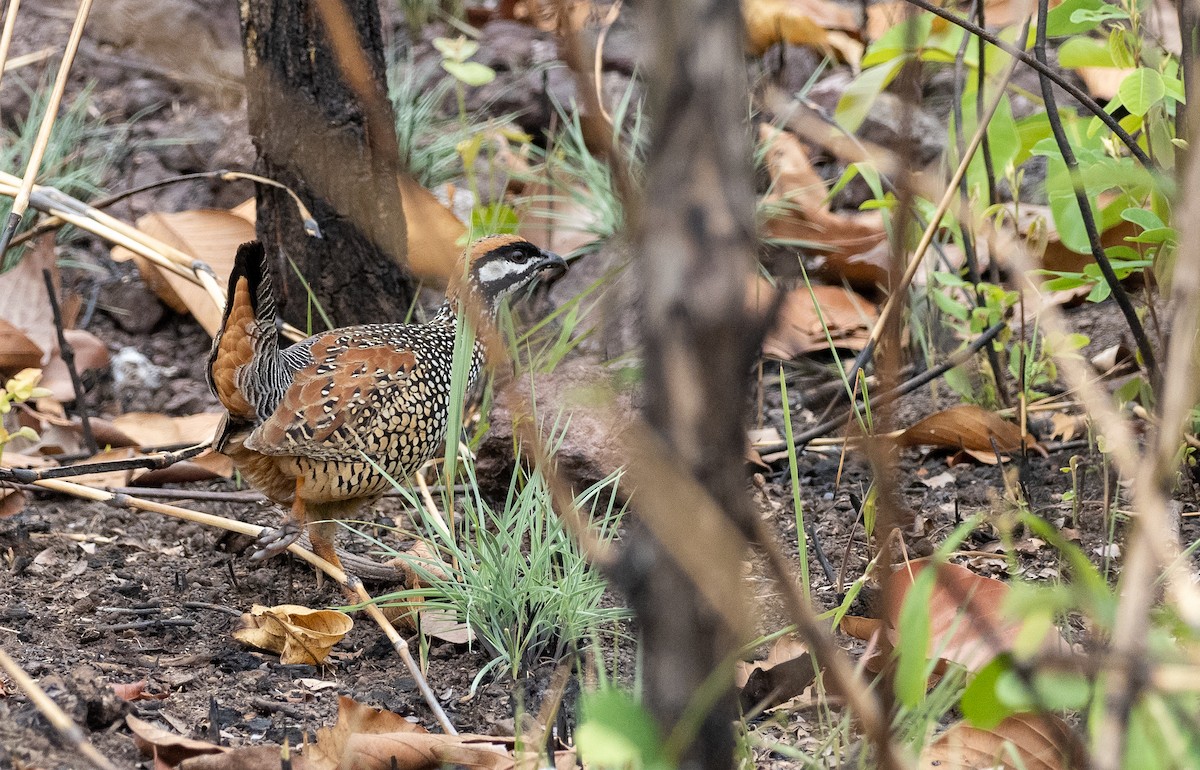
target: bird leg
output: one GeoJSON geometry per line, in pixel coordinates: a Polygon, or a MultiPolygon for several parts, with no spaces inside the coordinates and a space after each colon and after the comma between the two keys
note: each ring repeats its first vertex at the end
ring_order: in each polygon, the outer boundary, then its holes
{"type": "Polygon", "coordinates": [[[299,493],[302,480],[297,478],[296,485],[296,491],[291,509],[284,519],[279,528],[264,530],[256,541],[256,552],[250,557],[250,561],[262,561],[280,555],[301,536],[304,530],[306,521],[306,505],[299,493]]]}
{"type": "MultiPolygon", "coordinates": [[[[336,552],[334,544],[334,534],[338,528],[337,520],[323,520],[310,522],[307,528],[313,553],[341,570],[346,574],[347,583],[338,585],[350,604],[358,604],[361,599],[354,587],[360,582],[356,576],[346,570],[336,552]]],[[[324,575],[318,571],[318,588],[324,575]]]]}

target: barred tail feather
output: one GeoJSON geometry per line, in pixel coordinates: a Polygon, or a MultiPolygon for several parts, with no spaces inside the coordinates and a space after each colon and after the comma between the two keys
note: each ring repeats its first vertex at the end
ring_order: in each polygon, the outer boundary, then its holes
{"type": "Polygon", "coordinates": [[[238,374],[245,367],[257,368],[272,365],[279,354],[275,328],[276,309],[269,273],[265,265],[265,252],[260,242],[253,241],[239,246],[229,281],[228,296],[220,330],[214,339],[209,358],[208,377],[210,388],[233,417],[252,420],[260,410],[254,395],[241,386],[246,379],[238,374]]]}

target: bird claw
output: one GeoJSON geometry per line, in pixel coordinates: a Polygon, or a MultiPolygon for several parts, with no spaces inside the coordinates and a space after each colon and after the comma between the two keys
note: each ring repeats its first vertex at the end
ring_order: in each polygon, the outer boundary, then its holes
{"type": "Polygon", "coordinates": [[[250,561],[255,562],[263,561],[280,555],[292,544],[298,540],[303,532],[303,528],[291,520],[284,522],[278,529],[265,529],[255,542],[256,550],[250,557],[250,561]]]}

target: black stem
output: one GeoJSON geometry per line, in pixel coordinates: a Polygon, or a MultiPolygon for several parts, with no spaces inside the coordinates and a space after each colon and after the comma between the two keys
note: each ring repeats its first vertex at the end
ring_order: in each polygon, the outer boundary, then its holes
{"type": "MultiPolygon", "coordinates": [[[[955,76],[953,80],[952,110],[954,125],[958,163],[966,162],[966,148],[963,134],[966,129],[962,110],[965,56],[970,37],[965,35],[955,56],[955,76]]],[[[963,226],[960,230],[968,276],[975,289],[974,296],[976,307],[985,307],[985,297],[981,287],[982,277],[979,266],[974,235],[970,228],[963,226]]],[[[1011,406],[998,351],[994,346],[987,346],[986,352],[999,399],[1004,407],[1011,406]]],[[[967,173],[959,176],[959,195],[963,211],[970,211],[970,199],[967,173]]],[[[980,82],[977,87],[976,121],[981,121],[984,114],[982,100],[984,83],[980,82]]],[[[982,146],[986,147],[987,129],[981,125],[983,141],[982,146]]],[[[975,0],[976,9],[982,8],[983,0],[975,0]]],[[[990,168],[990,157],[983,160],[990,168]]]]}
{"type": "MultiPolygon", "coordinates": [[[[1094,115],[1125,144],[1133,156],[1146,168],[1157,168],[1152,160],[1125,129],[1100,105],[1079,88],[1050,68],[1048,64],[1004,41],[980,26],[938,6],[927,0],[905,0],[916,6],[964,29],[1030,66],[1042,76],[1057,85],[1078,101],[1086,110],[1094,115]]],[[[1041,19],[1038,26],[1044,26],[1041,19]]]]}
{"type": "MultiPolygon", "coordinates": [[[[1077,159],[1066,135],[1058,111],[1050,81],[1043,71],[1039,70],[1041,88],[1049,123],[1057,145],[1071,178],[1076,199],[1088,238],[1090,250],[1111,293],[1127,323],[1150,376],[1152,387],[1157,390],[1159,383],[1159,373],[1153,349],[1128,295],[1122,286],[1105,253],[1092,208],[1080,176],[1077,159]]],[[[1034,52],[1037,59],[1042,65],[1046,65],[1046,16],[1048,12],[1048,0],[1038,0],[1037,31],[1034,52]]]]}
{"type": "Polygon", "coordinates": [[[195,457],[210,447],[209,443],[203,443],[176,452],[164,453],[157,455],[94,463],[85,463],[46,469],[8,468],[0,467],[0,481],[13,481],[26,484],[31,484],[43,479],[67,478],[75,476],[143,468],[154,470],[165,468],[177,462],[195,457]]]}
{"type": "MultiPolygon", "coordinates": [[[[937,366],[929,369],[909,379],[891,390],[872,398],[872,406],[890,403],[939,377],[951,369],[962,364],[985,345],[990,343],[1006,326],[1006,322],[1001,321],[986,330],[968,346],[937,366]]],[[[857,402],[851,408],[847,414],[826,421],[796,436],[794,441],[795,447],[803,447],[813,440],[826,435],[847,422],[858,408],[857,402]]]]}
{"type": "Polygon", "coordinates": [[[74,350],[65,335],[64,323],[52,276],[49,269],[43,269],[42,273],[46,287],[55,325],[61,356],[69,372],[75,396],[75,406],[80,418],[82,434],[86,447],[93,456],[100,451],[91,428],[89,414],[86,404],[84,390],[75,362],[74,350]]]}

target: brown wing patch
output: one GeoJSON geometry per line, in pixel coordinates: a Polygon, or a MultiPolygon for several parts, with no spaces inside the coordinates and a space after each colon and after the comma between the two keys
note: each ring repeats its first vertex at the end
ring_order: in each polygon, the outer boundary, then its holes
{"type": "Polygon", "coordinates": [[[251,362],[254,355],[254,338],[252,331],[255,317],[247,280],[243,277],[237,281],[234,291],[228,300],[231,306],[216,352],[211,363],[211,375],[218,398],[231,415],[245,419],[254,419],[254,410],[236,386],[236,373],[239,368],[251,362]]]}
{"type": "Polygon", "coordinates": [[[247,442],[248,447],[269,454],[313,455],[318,457],[343,455],[357,457],[359,446],[353,433],[355,424],[371,418],[375,391],[398,386],[416,366],[418,360],[412,351],[387,346],[376,340],[357,339],[333,332],[322,336],[312,346],[313,364],[296,373],[276,411],[255,431],[247,442]]]}

